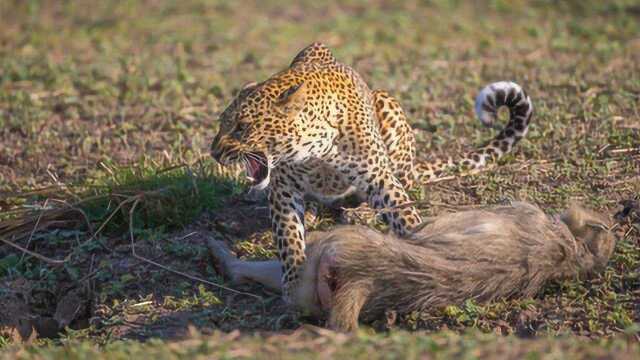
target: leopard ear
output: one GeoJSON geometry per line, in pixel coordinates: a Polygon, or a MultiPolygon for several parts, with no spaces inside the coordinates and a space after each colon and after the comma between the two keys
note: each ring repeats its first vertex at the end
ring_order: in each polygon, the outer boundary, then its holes
{"type": "Polygon", "coordinates": [[[304,106],[306,102],[306,86],[304,82],[294,85],[289,88],[280,94],[277,99],[275,105],[283,111],[287,113],[295,112],[296,113],[300,111],[304,106]]]}
{"type": "Polygon", "coordinates": [[[256,88],[259,84],[260,83],[254,82],[249,82],[242,86],[242,87],[238,92],[237,96],[240,96],[248,94],[256,88]]]}
{"type": "Polygon", "coordinates": [[[251,90],[257,86],[258,84],[257,82],[253,81],[254,82],[249,82],[244,85],[241,89],[241,91],[250,90],[251,90]]]}

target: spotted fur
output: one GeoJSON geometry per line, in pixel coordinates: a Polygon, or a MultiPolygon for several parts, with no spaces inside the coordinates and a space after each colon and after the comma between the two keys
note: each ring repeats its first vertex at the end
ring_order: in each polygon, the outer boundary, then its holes
{"type": "Polygon", "coordinates": [[[260,83],[247,84],[220,116],[220,129],[212,145],[212,154],[221,164],[243,161],[253,173],[259,174],[255,188],[270,187],[269,196],[273,232],[283,269],[283,285],[285,300],[294,301],[290,297],[299,280],[299,271],[305,260],[305,237],[304,220],[305,200],[308,196],[328,203],[356,191],[366,195],[371,207],[389,209],[382,216],[396,235],[405,236],[422,221],[416,208],[397,206],[411,201],[405,190],[416,181],[427,181],[435,177],[448,166],[459,164],[472,168],[479,168],[490,158],[497,158],[508,152],[525,135],[531,115],[531,102],[522,89],[513,83],[496,83],[482,91],[478,99],[481,118],[484,123],[490,123],[500,106],[507,105],[511,110],[511,119],[503,131],[488,145],[465,156],[456,164],[451,160],[426,164],[415,164],[415,139],[400,104],[384,91],[371,91],[357,72],[337,61],[325,45],[314,43],[301,51],[287,69],[260,83]]]}

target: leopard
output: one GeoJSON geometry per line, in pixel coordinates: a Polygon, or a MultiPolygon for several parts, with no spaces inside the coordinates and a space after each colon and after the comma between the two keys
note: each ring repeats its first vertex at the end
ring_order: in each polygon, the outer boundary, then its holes
{"type": "Polygon", "coordinates": [[[282,269],[283,298],[289,304],[295,303],[294,295],[305,260],[305,205],[310,200],[331,203],[355,193],[363,194],[370,208],[381,210],[381,217],[391,232],[401,237],[409,236],[423,221],[408,192],[417,183],[424,183],[443,175],[451,168],[477,170],[509,153],[527,133],[533,112],[532,100],[520,85],[509,81],[494,82],[483,88],[475,99],[475,113],[483,125],[495,128],[499,109],[505,107],[509,109],[509,120],[499,133],[485,145],[456,158],[428,162],[416,160],[416,140],[406,115],[398,101],[385,90],[372,90],[356,70],[338,61],[328,47],[320,42],[315,42],[300,51],[287,68],[260,82],[252,82],[244,85],[219,117],[219,129],[211,144],[210,155],[221,165],[243,164],[251,189],[267,190],[272,232],[282,269]]]}

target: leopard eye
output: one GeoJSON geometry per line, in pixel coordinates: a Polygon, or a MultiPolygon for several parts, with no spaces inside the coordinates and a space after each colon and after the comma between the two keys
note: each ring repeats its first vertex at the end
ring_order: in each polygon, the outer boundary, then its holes
{"type": "Polygon", "coordinates": [[[239,134],[245,132],[247,128],[248,128],[250,124],[245,122],[237,121],[235,126],[234,133],[238,133],[239,134]]]}

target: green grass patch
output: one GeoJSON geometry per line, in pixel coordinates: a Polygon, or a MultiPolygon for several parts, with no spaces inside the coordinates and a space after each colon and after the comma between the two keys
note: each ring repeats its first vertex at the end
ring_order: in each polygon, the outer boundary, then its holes
{"type": "Polygon", "coordinates": [[[92,221],[99,223],[106,221],[120,204],[127,201],[127,206],[116,212],[109,222],[108,229],[114,231],[121,231],[130,225],[128,211],[136,200],[140,202],[133,214],[133,227],[137,229],[155,229],[163,231],[172,231],[183,227],[193,222],[202,212],[218,209],[226,197],[240,193],[243,187],[233,179],[216,175],[214,169],[215,165],[211,163],[198,163],[195,167],[184,165],[161,168],[143,162],[137,166],[121,167],[104,165],[106,170],[103,176],[91,182],[92,191],[87,194],[82,194],[81,197],[94,197],[97,199],[84,202],[82,207],[87,213],[92,221]]]}

